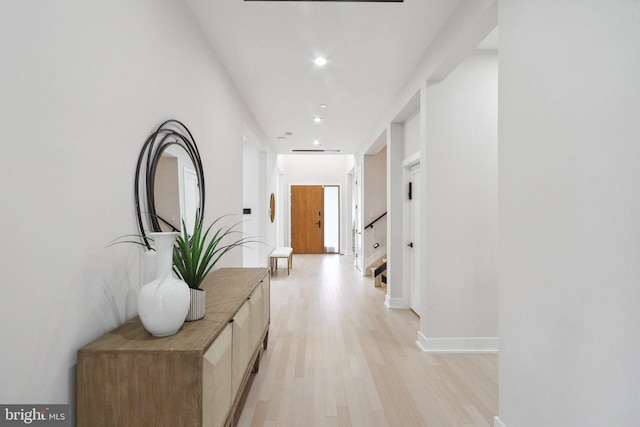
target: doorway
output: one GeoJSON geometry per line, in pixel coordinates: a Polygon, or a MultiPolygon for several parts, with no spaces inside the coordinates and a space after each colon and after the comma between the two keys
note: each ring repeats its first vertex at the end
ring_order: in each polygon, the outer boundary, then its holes
{"type": "Polygon", "coordinates": [[[291,245],[293,252],[299,254],[309,254],[340,253],[340,204],[339,185],[291,185],[291,245]]]}
{"type": "Polygon", "coordinates": [[[418,163],[408,169],[411,188],[411,195],[409,212],[410,218],[409,230],[410,234],[409,238],[410,240],[407,245],[408,257],[410,261],[410,278],[409,283],[410,289],[409,296],[410,308],[419,316],[421,316],[420,293],[421,295],[421,283],[420,279],[421,275],[420,249],[420,227],[421,223],[420,208],[420,194],[419,190],[420,176],[420,164],[418,163]]]}
{"type": "Polygon", "coordinates": [[[354,264],[359,271],[364,274],[364,268],[362,252],[362,215],[360,207],[363,199],[361,182],[362,182],[361,166],[357,165],[355,168],[353,198],[353,216],[354,228],[353,232],[354,244],[354,264]]]}
{"type": "MultiPolygon", "coordinates": [[[[269,200],[267,191],[268,181],[263,178],[267,176],[267,161],[266,152],[262,150],[260,143],[247,128],[244,130],[243,143],[242,196],[243,209],[242,222],[242,232],[247,236],[266,236],[268,216],[266,214],[269,200]]],[[[243,267],[247,268],[267,266],[268,254],[268,245],[258,245],[244,245],[242,249],[243,267]]]]}

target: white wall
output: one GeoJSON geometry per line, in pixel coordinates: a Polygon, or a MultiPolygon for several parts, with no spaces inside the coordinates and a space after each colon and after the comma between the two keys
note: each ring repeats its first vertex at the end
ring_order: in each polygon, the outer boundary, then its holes
{"type": "MultiPolygon", "coordinates": [[[[243,166],[243,208],[251,209],[251,214],[242,214],[243,226],[243,231],[248,237],[252,238],[261,236],[261,222],[266,214],[261,210],[261,195],[259,189],[260,183],[265,181],[262,169],[260,152],[256,146],[250,141],[244,141],[243,166]]],[[[260,259],[260,253],[254,245],[247,245],[243,250],[243,267],[255,267],[262,266],[264,260],[260,259]]]]}
{"type": "Polygon", "coordinates": [[[362,207],[363,219],[363,252],[364,268],[366,268],[381,257],[386,253],[387,237],[387,216],[384,217],[374,224],[373,228],[364,229],[366,226],[387,211],[387,150],[385,145],[381,150],[374,154],[364,156],[363,181],[363,198],[362,207]],[[379,243],[380,247],[377,249],[372,248],[375,243],[379,243]]]}
{"type": "Polygon", "coordinates": [[[423,216],[421,242],[422,271],[421,308],[423,313],[420,324],[419,343],[426,350],[460,351],[497,349],[498,323],[497,232],[497,55],[495,51],[479,51],[469,55],[446,79],[426,88],[426,137],[421,148],[421,211],[423,216]]]}
{"type": "MultiPolygon", "coordinates": [[[[136,314],[136,296],[141,284],[140,249],[131,245],[105,247],[118,236],[136,232],[133,199],[133,179],[138,152],[148,135],[166,118],[182,119],[192,132],[201,151],[206,181],[206,219],[242,210],[242,123],[249,123],[257,135],[261,133],[228,76],[202,36],[188,8],[181,2],[158,0],[87,2],[78,0],[42,1],[0,1],[0,126],[3,131],[0,165],[0,193],[3,203],[0,225],[0,269],[2,273],[0,379],[0,403],[74,403],[76,349],[136,314]]],[[[242,265],[242,252],[233,252],[221,265],[242,265]]]]}
{"type": "Polygon", "coordinates": [[[282,214],[284,218],[284,241],[288,247],[291,241],[290,230],[290,185],[340,185],[340,253],[344,254],[347,242],[346,233],[351,231],[350,225],[351,217],[347,204],[346,195],[347,174],[353,166],[353,156],[347,155],[278,155],[278,165],[283,174],[284,196],[284,204],[282,214]]]}
{"type": "MultiPolygon", "coordinates": [[[[402,303],[401,307],[408,308],[411,304],[411,298],[410,294],[414,280],[414,258],[416,254],[420,249],[420,236],[415,235],[415,228],[412,222],[412,218],[414,213],[414,208],[413,204],[420,200],[418,192],[420,187],[420,182],[412,182],[413,178],[411,170],[412,167],[419,169],[421,137],[420,120],[421,117],[418,105],[418,110],[414,112],[405,120],[403,128],[404,132],[404,146],[402,176],[402,234],[403,238],[402,255],[403,285],[402,283],[402,303]],[[410,181],[412,184],[412,199],[410,200],[408,196],[409,186],[410,181]],[[407,246],[410,241],[414,245],[411,247],[407,246]]],[[[416,282],[420,283],[420,278],[416,278],[416,282]]]]}
{"type": "Polygon", "coordinates": [[[640,1],[607,2],[591,0],[541,1],[513,0],[500,3],[500,269],[500,418],[507,427],[563,426],[568,427],[637,427],[640,378],[640,182],[640,1]]]}
{"type": "Polygon", "coordinates": [[[405,120],[404,124],[404,159],[408,158],[414,155],[420,151],[420,123],[418,111],[405,120]]]}
{"type": "Polygon", "coordinates": [[[243,249],[243,267],[267,267],[269,263],[269,255],[277,245],[277,223],[269,220],[269,203],[272,192],[276,198],[276,202],[280,198],[278,194],[278,174],[276,168],[277,156],[264,135],[253,131],[251,126],[245,124],[243,134],[244,145],[243,156],[243,208],[250,208],[253,212],[248,215],[243,215],[243,231],[246,237],[253,241],[259,241],[261,244],[249,243],[243,249]]]}
{"type": "Polygon", "coordinates": [[[472,50],[497,26],[498,18],[498,0],[465,0],[451,3],[451,12],[447,20],[411,74],[404,83],[393,100],[389,104],[379,122],[371,128],[369,135],[365,136],[360,150],[356,154],[357,159],[366,153],[370,153],[371,147],[376,146],[379,141],[380,135],[385,133],[389,123],[403,121],[398,119],[409,106],[409,111],[414,111],[413,105],[416,95],[420,92],[426,81],[440,81],[472,50]]]}

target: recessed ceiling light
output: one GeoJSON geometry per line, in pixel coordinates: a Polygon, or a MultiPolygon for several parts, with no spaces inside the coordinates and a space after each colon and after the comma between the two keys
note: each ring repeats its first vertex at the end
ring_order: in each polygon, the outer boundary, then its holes
{"type": "Polygon", "coordinates": [[[328,60],[324,57],[320,56],[314,59],[314,63],[318,66],[322,67],[322,66],[326,65],[327,61],[328,60]]]}
{"type": "Polygon", "coordinates": [[[327,106],[327,104],[320,104],[320,108],[326,108],[327,106]]]}
{"type": "Polygon", "coordinates": [[[320,116],[316,116],[312,118],[315,123],[319,123],[322,122],[323,118],[320,116]]]}
{"type": "Polygon", "coordinates": [[[313,141],[313,144],[317,146],[322,144],[320,142],[320,141],[316,139],[316,140],[313,141]]]}

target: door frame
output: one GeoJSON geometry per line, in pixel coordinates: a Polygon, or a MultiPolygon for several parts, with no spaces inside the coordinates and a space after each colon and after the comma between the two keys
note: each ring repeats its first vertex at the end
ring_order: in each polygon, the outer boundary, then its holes
{"type": "Polygon", "coordinates": [[[310,182],[307,181],[303,182],[289,182],[287,189],[287,222],[286,226],[287,234],[287,245],[291,248],[292,240],[292,192],[291,188],[295,186],[319,186],[323,187],[328,186],[338,187],[338,191],[339,197],[338,196],[339,208],[339,246],[337,254],[343,253],[343,249],[342,246],[344,241],[342,233],[344,229],[343,222],[345,217],[343,212],[344,206],[343,200],[344,195],[343,190],[343,183],[337,182],[310,182]]]}
{"type": "MultiPolygon", "coordinates": [[[[411,309],[420,317],[422,309],[419,299],[417,308],[412,303],[412,287],[418,287],[419,295],[422,291],[420,281],[420,277],[415,277],[416,248],[420,248],[421,244],[420,239],[420,235],[415,236],[414,221],[416,203],[420,204],[419,208],[421,214],[422,203],[419,197],[420,183],[415,184],[417,185],[412,185],[412,200],[409,200],[406,196],[403,208],[404,233],[405,241],[403,263],[404,275],[405,281],[403,289],[404,300],[407,308],[411,309]],[[412,248],[407,246],[411,241],[415,246],[412,248]]],[[[405,187],[408,191],[409,182],[415,182],[413,177],[416,172],[423,173],[420,166],[420,151],[403,161],[403,171],[405,187]]]]}
{"type": "Polygon", "coordinates": [[[291,224],[291,245],[294,254],[325,254],[324,230],[325,228],[324,199],[324,187],[320,185],[292,185],[290,188],[292,201],[290,214],[291,224]],[[293,189],[296,188],[297,200],[295,214],[294,216],[293,189]],[[294,218],[299,228],[293,229],[294,218]],[[293,240],[294,231],[298,240],[293,240]]]}
{"type": "Polygon", "coordinates": [[[363,219],[362,206],[363,202],[362,173],[362,164],[357,164],[354,168],[354,184],[352,198],[352,202],[354,206],[355,230],[354,237],[355,241],[354,248],[354,261],[356,268],[360,271],[362,275],[365,275],[364,266],[364,260],[362,252],[363,242],[363,219]]]}

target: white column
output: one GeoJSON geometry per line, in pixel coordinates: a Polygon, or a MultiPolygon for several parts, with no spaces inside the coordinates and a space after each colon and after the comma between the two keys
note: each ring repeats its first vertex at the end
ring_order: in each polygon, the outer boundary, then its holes
{"type": "Polygon", "coordinates": [[[494,50],[470,53],[446,79],[426,87],[421,112],[425,121],[426,139],[422,150],[421,173],[423,180],[424,195],[421,248],[420,254],[424,270],[421,312],[421,344],[426,351],[452,352],[497,351],[498,341],[497,178],[497,55],[494,50]]]}
{"type": "Polygon", "coordinates": [[[500,3],[500,123],[500,206],[500,420],[507,427],[561,426],[568,427],[638,426],[640,330],[640,78],[640,2],[632,1],[563,0],[551,1],[508,0],[500,3]]]}
{"type": "Polygon", "coordinates": [[[403,254],[404,250],[403,217],[403,197],[405,193],[403,189],[403,169],[402,164],[404,153],[404,124],[390,123],[387,132],[387,292],[385,303],[389,308],[408,308],[408,296],[403,294],[403,254]]]}
{"type": "MultiPolygon", "coordinates": [[[[419,195],[420,211],[423,215],[426,211],[427,191],[428,182],[427,177],[426,168],[427,138],[427,83],[425,81],[420,88],[419,94],[420,98],[419,121],[420,132],[419,136],[420,140],[421,166],[420,182],[418,186],[419,195]]],[[[422,264],[420,271],[420,305],[422,313],[424,313],[424,307],[427,307],[428,296],[426,251],[422,249],[420,257],[422,264]]],[[[423,314],[420,319],[420,330],[419,328],[416,344],[423,350],[427,350],[427,317],[423,314]]],[[[422,246],[425,246],[427,235],[427,228],[424,222],[420,228],[420,234],[419,238],[422,246]]]]}

